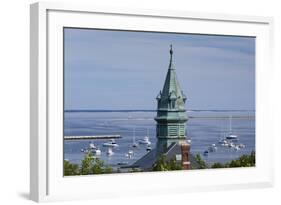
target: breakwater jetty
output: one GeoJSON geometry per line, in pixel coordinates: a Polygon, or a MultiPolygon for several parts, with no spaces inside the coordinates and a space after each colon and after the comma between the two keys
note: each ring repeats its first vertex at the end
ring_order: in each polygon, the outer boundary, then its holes
{"type": "Polygon", "coordinates": [[[121,135],[95,135],[91,136],[64,136],[64,140],[88,140],[103,139],[117,139],[122,138],[121,135]]]}

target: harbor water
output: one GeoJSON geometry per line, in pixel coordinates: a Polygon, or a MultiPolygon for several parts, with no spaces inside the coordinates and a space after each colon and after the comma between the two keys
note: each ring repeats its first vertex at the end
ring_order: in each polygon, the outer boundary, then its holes
{"type": "MultiPolygon", "coordinates": [[[[64,116],[64,136],[71,136],[109,135],[121,135],[121,138],[115,140],[119,146],[113,149],[114,154],[109,157],[106,153],[108,148],[102,145],[109,140],[104,139],[94,140],[64,140],[64,158],[73,163],[80,164],[85,154],[80,149],[88,149],[90,141],[101,149],[101,158],[106,164],[117,168],[119,164],[132,164],[147,153],[146,146],[141,144],[136,148],[132,148],[133,141],[137,142],[148,135],[151,142],[151,147],[154,148],[156,143],[156,123],[153,118],[157,115],[155,111],[99,111],[85,111],[81,112],[75,111],[65,111],[64,116]],[[130,159],[126,156],[131,149],[134,153],[130,159]]],[[[255,111],[234,111],[199,110],[195,111],[187,111],[189,118],[186,128],[187,138],[191,140],[191,154],[200,154],[205,161],[209,164],[217,162],[225,163],[237,158],[244,154],[249,154],[255,150],[255,111]],[[244,144],[245,148],[237,150],[227,147],[223,147],[218,144],[219,140],[229,134],[231,128],[233,134],[238,135],[238,140],[237,144],[244,144]],[[217,150],[205,156],[203,154],[212,144],[216,144],[217,150]]]]}

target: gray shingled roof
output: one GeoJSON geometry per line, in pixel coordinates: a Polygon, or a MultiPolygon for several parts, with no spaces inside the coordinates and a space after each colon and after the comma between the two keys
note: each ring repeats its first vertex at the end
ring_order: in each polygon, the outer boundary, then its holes
{"type": "MultiPolygon", "coordinates": [[[[143,170],[148,171],[152,170],[153,167],[156,162],[161,155],[161,154],[158,153],[156,148],[152,150],[140,159],[138,160],[133,164],[129,166],[123,167],[121,168],[139,168],[143,170]]],[[[177,154],[181,154],[181,146],[177,143],[175,142],[171,144],[163,154],[164,155],[166,156],[167,160],[173,159],[177,154]]],[[[195,168],[199,166],[194,156],[192,155],[190,155],[190,160],[192,167],[196,167],[195,168]]]]}

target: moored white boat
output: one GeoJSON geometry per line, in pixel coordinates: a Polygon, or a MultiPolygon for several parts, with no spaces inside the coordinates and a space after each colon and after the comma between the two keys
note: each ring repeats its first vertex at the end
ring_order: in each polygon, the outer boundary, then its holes
{"type": "Polygon", "coordinates": [[[239,145],[237,145],[233,148],[237,151],[239,151],[240,150],[239,145]]]}
{"type": "Polygon", "coordinates": [[[148,152],[152,150],[151,146],[149,145],[147,145],[146,150],[148,152]]]}
{"type": "Polygon", "coordinates": [[[109,147],[107,151],[107,155],[110,156],[111,156],[115,153],[112,151],[112,147],[109,147]]]}
{"type": "Polygon", "coordinates": [[[106,147],[118,147],[119,145],[114,141],[116,140],[112,139],[108,142],[103,143],[103,146],[106,147]]]}
{"type": "Polygon", "coordinates": [[[92,149],[96,149],[96,147],[94,143],[92,142],[89,143],[89,148],[92,149]]]}
{"type": "Polygon", "coordinates": [[[151,142],[149,140],[149,131],[147,128],[147,136],[146,136],[142,139],[138,141],[139,143],[140,144],[151,145],[151,142]]]}
{"type": "Polygon", "coordinates": [[[228,146],[228,147],[233,148],[235,148],[235,144],[232,142],[230,142],[228,146]]]}
{"type": "Polygon", "coordinates": [[[127,154],[126,155],[127,158],[131,159],[132,158],[134,154],[133,150],[129,150],[127,154]]]}
{"type": "Polygon", "coordinates": [[[150,137],[146,136],[141,140],[139,140],[139,144],[142,144],[151,145],[151,141],[150,143],[149,138],[150,137]]]}
{"type": "Polygon", "coordinates": [[[216,152],[217,150],[217,148],[215,144],[212,144],[212,145],[208,147],[208,151],[211,152],[216,152]]]}
{"type": "Polygon", "coordinates": [[[101,154],[101,150],[99,148],[95,148],[97,149],[92,150],[93,154],[97,156],[100,156],[101,154]]]}
{"type": "Polygon", "coordinates": [[[226,139],[236,141],[238,140],[238,136],[232,133],[232,116],[230,116],[229,121],[229,133],[227,137],[226,135],[226,139]]]}
{"type": "Polygon", "coordinates": [[[238,148],[243,148],[247,147],[243,144],[241,142],[238,146],[240,147],[238,148]]]}
{"type": "Polygon", "coordinates": [[[234,134],[229,134],[226,138],[226,139],[231,140],[238,140],[238,136],[234,134]]]}

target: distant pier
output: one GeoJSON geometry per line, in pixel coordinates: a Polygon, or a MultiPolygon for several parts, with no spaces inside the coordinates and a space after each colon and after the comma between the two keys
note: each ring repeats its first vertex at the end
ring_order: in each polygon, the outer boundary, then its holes
{"type": "Polygon", "coordinates": [[[64,136],[64,140],[89,140],[104,139],[117,139],[122,138],[121,135],[97,135],[93,136],[64,136]]]}

